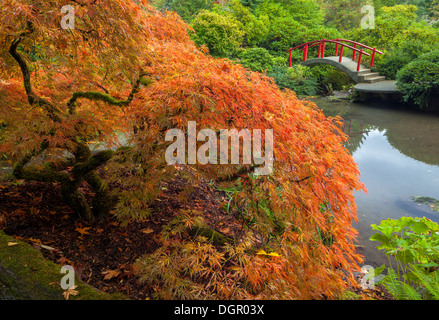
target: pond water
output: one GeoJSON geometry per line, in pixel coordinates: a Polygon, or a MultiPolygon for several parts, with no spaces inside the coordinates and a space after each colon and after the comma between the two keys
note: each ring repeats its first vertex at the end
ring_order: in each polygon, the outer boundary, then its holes
{"type": "Polygon", "coordinates": [[[392,218],[397,219],[402,216],[425,217],[439,223],[439,213],[432,210],[429,206],[416,204],[410,197],[415,196],[425,196],[439,199],[439,115],[416,112],[400,108],[398,104],[381,102],[353,103],[343,100],[334,101],[324,98],[312,99],[329,116],[340,115],[345,121],[345,131],[350,137],[348,148],[359,167],[361,178],[367,189],[367,193],[362,191],[356,193],[357,212],[359,221],[354,225],[359,232],[359,251],[364,255],[366,264],[376,267],[387,263],[387,257],[375,248],[378,244],[367,239],[374,233],[370,224],[379,224],[382,219],[392,218]]]}

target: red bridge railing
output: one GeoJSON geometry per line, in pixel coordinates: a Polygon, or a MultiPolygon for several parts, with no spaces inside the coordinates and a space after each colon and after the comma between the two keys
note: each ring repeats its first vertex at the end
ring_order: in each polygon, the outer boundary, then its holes
{"type": "Polygon", "coordinates": [[[363,55],[367,56],[371,56],[371,60],[370,65],[372,67],[374,63],[376,53],[383,54],[383,52],[379,51],[375,48],[370,47],[365,45],[351,40],[342,39],[336,38],[338,39],[331,40],[325,39],[308,42],[287,50],[289,53],[289,66],[292,67],[292,51],[298,49],[303,50],[303,61],[306,61],[308,58],[308,52],[309,48],[313,47],[318,46],[318,58],[325,58],[325,49],[326,43],[335,43],[335,56],[339,56],[339,61],[341,64],[343,57],[343,52],[345,47],[351,49],[353,52],[352,60],[355,61],[356,56],[358,52],[358,56],[357,71],[359,71],[363,55]],[[373,53],[368,53],[364,50],[371,50],[373,53]]]}

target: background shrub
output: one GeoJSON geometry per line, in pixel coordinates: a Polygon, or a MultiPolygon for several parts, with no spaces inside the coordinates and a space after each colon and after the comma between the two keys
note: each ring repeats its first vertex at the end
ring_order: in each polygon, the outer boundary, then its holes
{"type": "Polygon", "coordinates": [[[174,11],[178,13],[185,22],[191,22],[198,13],[199,11],[204,10],[210,10],[214,5],[216,1],[214,0],[155,0],[156,6],[162,10],[174,11]]]}
{"type": "Polygon", "coordinates": [[[404,101],[412,101],[422,109],[429,106],[429,100],[431,93],[439,88],[439,51],[435,51],[421,56],[408,64],[397,73],[396,81],[398,87],[403,94],[404,101]]]}
{"type": "Polygon", "coordinates": [[[396,79],[396,73],[400,70],[406,65],[417,58],[422,54],[428,52],[434,48],[432,46],[420,41],[407,41],[400,44],[402,46],[394,47],[389,51],[381,58],[376,66],[376,71],[385,76],[389,79],[396,79]]]}
{"type": "Polygon", "coordinates": [[[243,41],[244,32],[242,28],[242,24],[231,16],[229,15],[223,15],[213,11],[202,10],[195,18],[192,22],[191,26],[192,26],[195,32],[193,39],[198,46],[205,45],[209,48],[210,54],[215,56],[228,57],[232,56],[236,52],[243,41]]]}
{"type": "Polygon", "coordinates": [[[254,71],[261,72],[266,72],[264,71],[272,72],[274,64],[280,64],[280,60],[286,60],[282,58],[276,58],[269,53],[265,48],[250,48],[241,52],[238,56],[239,60],[238,60],[240,64],[247,68],[249,68],[254,71]]]}
{"type": "Polygon", "coordinates": [[[267,75],[273,77],[277,85],[281,88],[287,88],[293,90],[298,95],[312,96],[317,94],[318,90],[319,84],[316,78],[313,74],[310,68],[305,66],[300,65],[296,65],[291,68],[280,66],[275,65],[272,72],[267,73],[267,75]]]}

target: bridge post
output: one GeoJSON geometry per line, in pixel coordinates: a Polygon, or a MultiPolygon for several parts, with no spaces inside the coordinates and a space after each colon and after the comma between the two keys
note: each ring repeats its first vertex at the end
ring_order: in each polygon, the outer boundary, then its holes
{"type": "Polygon", "coordinates": [[[308,45],[307,43],[304,47],[303,52],[303,61],[306,61],[307,59],[308,49],[308,45]]]}
{"type": "Polygon", "coordinates": [[[289,66],[291,69],[292,65],[292,49],[290,49],[289,54],[289,66]]]}
{"type": "Polygon", "coordinates": [[[322,49],[321,58],[324,58],[325,52],[325,44],[326,42],[324,38],[322,44],[322,49]]]}
{"type": "Polygon", "coordinates": [[[370,67],[373,67],[375,57],[376,49],[377,48],[374,48],[372,53],[370,67]]]}
{"type": "Polygon", "coordinates": [[[360,71],[361,60],[363,52],[363,49],[361,49],[359,55],[359,57],[357,67],[357,72],[360,71]]]}
{"type": "Polygon", "coordinates": [[[343,51],[344,47],[342,43],[340,51],[339,63],[343,62],[342,61],[343,55],[343,51]]]}
{"type": "Polygon", "coordinates": [[[322,44],[320,41],[318,51],[318,58],[321,58],[321,50],[322,44]]]}
{"type": "MultiPolygon", "coordinates": [[[[353,49],[353,56],[352,60],[355,61],[356,53],[355,49],[354,51],[353,49]]],[[[357,44],[354,44],[354,48],[357,48],[357,44]]]]}

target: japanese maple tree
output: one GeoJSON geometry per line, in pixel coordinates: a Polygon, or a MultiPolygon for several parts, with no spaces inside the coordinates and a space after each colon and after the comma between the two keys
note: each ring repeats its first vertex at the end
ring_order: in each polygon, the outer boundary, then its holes
{"type": "Polygon", "coordinates": [[[326,117],[313,103],[300,101],[293,92],[280,90],[271,79],[226,60],[213,58],[191,41],[187,32],[188,27],[175,13],[158,13],[145,1],[110,0],[88,1],[3,0],[0,9],[0,122],[0,151],[15,162],[13,174],[20,179],[59,183],[66,202],[83,218],[91,221],[107,217],[111,209],[121,219],[143,218],[149,215],[148,204],[160,191],[160,181],[173,176],[177,168],[166,163],[165,152],[170,143],[164,139],[167,130],[177,128],[185,132],[189,121],[195,121],[200,129],[272,129],[274,134],[274,171],[268,176],[254,177],[253,172],[257,164],[241,165],[195,164],[191,182],[203,177],[215,181],[244,181],[245,189],[236,199],[242,206],[242,217],[250,227],[241,238],[214,245],[201,237],[190,237],[178,224],[190,225],[200,220],[197,213],[186,214],[163,231],[164,246],[155,253],[139,260],[139,271],[143,280],[154,284],[159,298],[201,297],[193,292],[202,292],[207,298],[332,298],[346,286],[345,278],[360,259],[355,250],[356,231],[351,224],[357,218],[353,192],[362,188],[357,167],[343,144],[347,138],[339,129],[340,119],[326,117]],[[75,28],[64,30],[60,25],[63,15],[60,8],[69,3],[75,7],[75,28]],[[88,203],[80,188],[86,182],[94,192],[92,203],[88,203]],[[103,165],[105,177],[97,172],[103,165]],[[100,143],[100,149],[92,149],[95,143],[100,143]],[[125,139],[124,148],[119,141],[125,139]]]}

